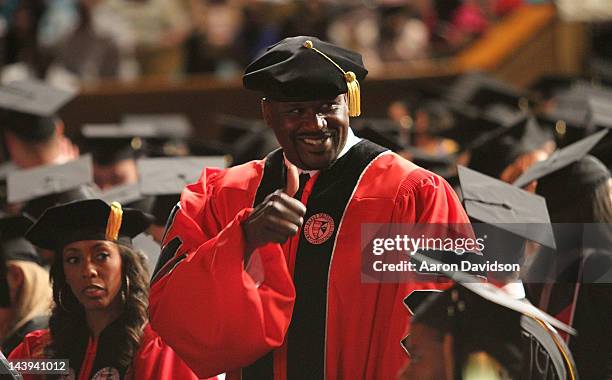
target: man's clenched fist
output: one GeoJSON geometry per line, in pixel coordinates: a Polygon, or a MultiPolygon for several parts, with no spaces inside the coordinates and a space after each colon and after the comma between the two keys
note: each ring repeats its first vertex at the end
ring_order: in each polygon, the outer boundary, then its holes
{"type": "Polygon", "coordinates": [[[257,206],[248,218],[243,221],[242,225],[247,245],[247,254],[249,254],[255,249],[268,243],[283,243],[290,237],[296,234],[303,223],[303,218],[307,208],[299,201],[289,196],[281,190],[278,190],[267,196],[261,204],[257,206]]]}

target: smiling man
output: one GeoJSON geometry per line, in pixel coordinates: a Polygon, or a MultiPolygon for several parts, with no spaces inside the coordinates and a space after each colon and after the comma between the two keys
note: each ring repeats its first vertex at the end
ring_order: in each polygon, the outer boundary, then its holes
{"type": "Polygon", "coordinates": [[[281,147],[264,158],[225,170],[205,169],[198,183],[187,186],[170,221],[152,289],[150,313],[153,326],[201,377],[227,371],[229,378],[257,379],[393,379],[407,359],[399,342],[405,335],[409,316],[401,302],[409,292],[427,285],[422,283],[363,283],[361,277],[361,226],[365,223],[467,223],[467,217],[452,189],[442,178],[373,143],[354,136],[349,119],[360,114],[360,83],[367,74],[360,55],[312,37],[293,37],[273,45],[248,66],[243,79],[245,88],[263,93],[262,110],[264,120],[275,133],[281,147]]]}

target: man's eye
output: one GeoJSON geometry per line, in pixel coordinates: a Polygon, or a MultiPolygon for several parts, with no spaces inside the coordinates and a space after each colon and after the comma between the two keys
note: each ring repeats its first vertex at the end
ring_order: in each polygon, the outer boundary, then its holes
{"type": "Polygon", "coordinates": [[[327,103],[329,104],[325,104],[322,108],[322,111],[327,112],[333,112],[339,109],[340,108],[339,104],[333,103],[327,103]]]}

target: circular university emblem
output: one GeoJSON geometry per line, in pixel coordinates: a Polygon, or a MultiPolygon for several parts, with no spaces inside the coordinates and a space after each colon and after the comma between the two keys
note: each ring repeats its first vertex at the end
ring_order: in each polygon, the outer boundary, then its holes
{"type": "Polygon", "coordinates": [[[323,213],[317,213],[319,214],[312,215],[307,221],[304,226],[304,235],[308,242],[312,244],[321,244],[328,240],[331,236],[334,230],[334,222],[331,216],[327,214],[323,213]]]}

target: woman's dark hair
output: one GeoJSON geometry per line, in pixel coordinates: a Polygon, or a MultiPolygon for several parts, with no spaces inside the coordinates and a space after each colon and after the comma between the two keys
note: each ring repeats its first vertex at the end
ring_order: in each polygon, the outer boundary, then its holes
{"type": "Polygon", "coordinates": [[[573,248],[600,248],[609,249],[612,238],[612,204],[609,185],[610,173],[603,163],[594,157],[587,155],[582,159],[563,169],[538,181],[536,192],[545,197],[551,221],[552,222],[558,249],[573,248]]]}
{"type": "MultiPolygon", "coordinates": [[[[117,245],[122,259],[122,278],[121,293],[125,298],[124,309],[120,317],[121,325],[120,341],[115,345],[116,349],[111,354],[113,361],[124,367],[130,366],[132,359],[139,347],[144,327],[148,320],[147,310],[148,300],[149,275],[146,265],[146,259],[142,253],[131,248],[121,245],[117,245]]],[[[56,259],[51,267],[50,276],[53,286],[53,298],[55,302],[49,324],[51,335],[51,342],[46,348],[46,356],[52,358],[68,358],[78,356],[84,350],[89,334],[84,308],[78,301],[67,284],[63,268],[62,252],[56,252],[56,259]]]]}
{"type": "MultiPolygon", "coordinates": [[[[569,202],[564,202],[563,207],[549,207],[550,218],[553,223],[612,223],[612,202],[610,199],[608,179],[588,189],[583,189],[583,192],[569,202]]],[[[558,191],[563,191],[561,187],[558,191]]]]}

